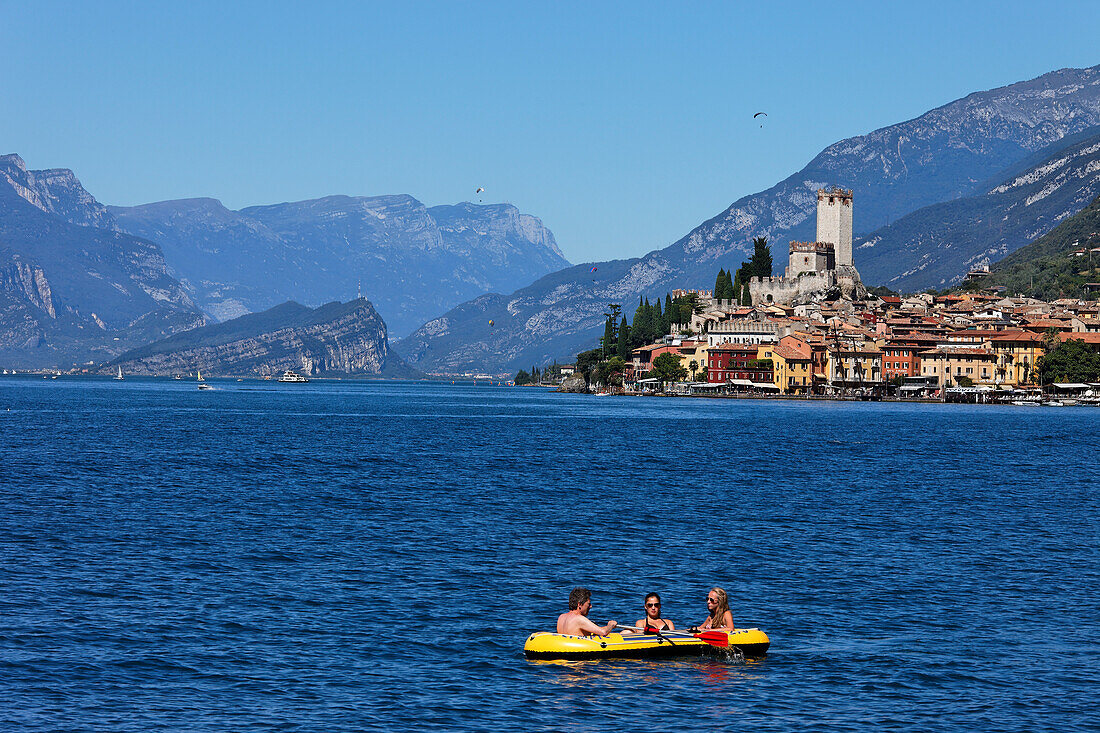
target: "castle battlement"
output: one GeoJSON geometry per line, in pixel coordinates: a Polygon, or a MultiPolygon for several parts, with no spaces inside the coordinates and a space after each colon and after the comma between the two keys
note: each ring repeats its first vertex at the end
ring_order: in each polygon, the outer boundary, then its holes
{"type": "Polygon", "coordinates": [[[853,190],[836,187],[830,187],[826,188],[818,189],[817,193],[818,201],[820,202],[824,201],[828,203],[839,203],[851,206],[853,198],[853,190]]]}
{"type": "Polygon", "coordinates": [[[804,242],[790,241],[790,252],[809,253],[813,253],[834,251],[833,244],[826,242],[804,242]]]}

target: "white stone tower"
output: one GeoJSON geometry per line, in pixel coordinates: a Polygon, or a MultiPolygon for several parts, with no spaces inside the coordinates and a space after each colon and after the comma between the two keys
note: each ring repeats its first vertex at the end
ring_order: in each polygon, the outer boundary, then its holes
{"type": "Polygon", "coordinates": [[[836,269],[854,265],[852,247],[853,230],[852,207],[853,191],[836,188],[818,189],[817,224],[816,241],[834,244],[836,269]]]}

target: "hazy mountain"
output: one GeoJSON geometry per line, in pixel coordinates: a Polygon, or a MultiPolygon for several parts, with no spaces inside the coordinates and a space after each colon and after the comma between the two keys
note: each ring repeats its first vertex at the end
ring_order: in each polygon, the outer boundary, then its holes
{"type": "Polygon", "coordinates": [[[409,195],[367,197],[338,196],[231,211],[212,198],[169,201],[135,207],[110,207],[110,212],[123,229],[162,244],[169,265],[203,308],[220,320],[263,309],[290,299],[313,305],[362,293],[372,301],[395,333],[404,333],[460,302],[490,290],[511,290],[567,265],[550,232],[536,217],[521,213],[514,206],[461,204],[428,208],[409,195]]]}
{"type": "Polygon", "coordinates": [[[982,193],[923,208],[855,241],[855,254],[863,279],[905,292],[945,287],[962,279],[969,269],[999,260],[1078,213],[1100,193],[1100,130],[1094,130],[1055,145],[1054,153],[1047,149],[1024,169],[1015,171],[982,189],[982,193]]]}
{"type": "Polygon", "coordinates": [[[174,278],[168,275],[160,249],[153,243],[101,225],[111,226],[105,210],[80,184],[70,170],[28,171],[19,155],[0,156],[0,361],[15,367],[69,366],[73,363],[103,359],[141,343],[204,323],[202,314],[174,278]]]}
{"type": "MultiPolygon", "coordinates": [[[[854,189],[854,214],[856,234],[870,232],[922,207],[974,193],[980,183],[1063,138],[1100,124],[1100,66],[1052,72],[1033,80],[970,95],[911,120],[833,144],[816,156],[805,168],[766,191],[743,198],[672,245],[637,259],[600,263],[594,278],[589,264],[551,275],[513,294],[477,298],[428,323],[397,345],[413,366],[426,370],[485,370],[511,372],[538,362],[543,355],[568,359],[580,345],[592,345],[599,336],[607,303],[620,302],[631,312],[639,294],[652,297],[677,287],[711,287],[719,267],[735,268],[751,249],[751,237],[769,235],[777,263],[784,262],[790,238],[812,238],[817,189],[828,184],[854,189]],[[490,312],[509,314],[485,335],[482,331],[490,312]],[[483,344],[476,350],[467,346],[471,341],[483,344]]],[[[854,264],[862,267],[858,252],[854,264]]]]}
{"type": "Polygon", "coordinates": [[[310,375],[407,376],[413,373],[399,357],[390,352],[385,324],[368,300],[361,299],[346,303],[334,302],[312,309],[294,302],[288,302],[259,313],[250,314],[222,323],[210,325],[170,337],[125,353],[99,370],[111,374],[119,367],[127,374],[152,375],[171,375],[199,370],[208,375],[278,375],[287,369],[310,375]]]}

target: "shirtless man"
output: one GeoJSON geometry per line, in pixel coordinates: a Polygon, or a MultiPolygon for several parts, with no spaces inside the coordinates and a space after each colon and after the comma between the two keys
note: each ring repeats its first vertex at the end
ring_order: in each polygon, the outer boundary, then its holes
{"type": "Polygon", "coordinates": [[[574,588],[571,592],[569,598],[569,611],[560,615],[557,622],[557,633],[570,635],[587,636],[593,635],[603,637],[608,635],[617,625],[616,621],[612,620],[602,627],[598,626],[587,618],[588,614],[592,607],[591,594],[587,588],[574,588]]]}

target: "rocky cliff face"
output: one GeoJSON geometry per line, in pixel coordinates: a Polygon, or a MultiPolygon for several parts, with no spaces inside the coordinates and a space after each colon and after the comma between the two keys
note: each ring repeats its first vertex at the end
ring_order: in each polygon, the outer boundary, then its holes
{"type": "Polygon", "coordinates": [[[70,169],[28,170],[19,154],[0,155],[0,185],[5,184],[23,199],[43,212],[54,215],[66,221],[83,226],[105,229],[117,229],[105,206],[103,206],[85,189],[70,169]]]}
{"type": "Polygon", "coordinates": [[[239,375],[272,376],[289,369],[310,375],[400,376],[409,370],[389,349],[385,324],[369,302],[363,299],[344,304],[333,303],[314,309],[290,302],[265,311],[183,333],[126,353],[101,368],[102,373],[112,373],[119,365],[127,374],[150,375],[168,375],[199,370],[208,375],[239,375]]]}
{"type": "Polygon", "coordinates": [[[567,265],[550,232],[538,220],[507,205],[482,206],[469,204],[428,208],[409,195],[367,197],[338,196],[231,211],[212,199],[172,201],[127,208],[111,207],[110,212],[125,230],[162,244],[168,262],[205,310],[222,319],[262,310],[289,299],[314,304],[362,293],[371,300],[396,332],[403,333],[464,300],[490,290],[511,290],[567,265]]]}
{"type": "MultiPolygon", "coordinates": [[[[670,246],[637,259],[599,263],[596,274],[586,265],[556,273],[507,296],[487,296],[465,303],[426,324],[396,345],[413,366],[429,371],[485,370],[508,373],[545,359],[568,359],[580,347],[590,347],[598,339],[607,303],[621,303],[629,314],[639,295],[654,297],[677,287],[712,287],[718,267],[735,268],[751,251],[751,238],[768,235],[778,262],[785,260],[789,239],[812,239],[817,188],[833,184],[855,190],[855,233],[866,233],[920,208],[973,193],[976,186],[1052,143],[1100,124],[1100,66],[1087,69],[1067,69],[991,91],[975,93],[909,121],[830,145],[802,170],[768,190],[745,197],[670,246]],[[489,317],[497,324],[492,333],[484,330],[489,317]]],[[[863,271],[858,250],[854,262],[863,271]]]]}
{"type": "Polygon", "coordinates": [[[0,156],[0,361],[15,367],[65,366],[118,353],[137,344],[203,323],[203,316],[176,280],[169,276],[158,246],[110,227],[105,209],[85,191],[70,171],[29,171],[17,155],[0,156]]]}
{"type": "Polygon", "coordinates": [[[903,292],[915,291],[931,287],[943,288],[959,281],[969,269],[993,263],[1051,230],[1061,222],[1075,215],[1100,194],[1100,134],[1092,134],[1067,146],[1058,143],[1054,154],[1040,153],[1038,162],[1029,161],[1023,170],[1014,171],[995,184],[983,187],[980,194],[926,207],[855,241],[855,255],[865,278],[903,292]]]}

